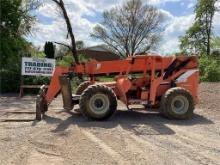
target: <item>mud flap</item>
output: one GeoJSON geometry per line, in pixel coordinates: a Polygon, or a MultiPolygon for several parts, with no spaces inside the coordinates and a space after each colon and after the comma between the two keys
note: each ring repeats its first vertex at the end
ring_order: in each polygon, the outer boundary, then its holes
{"type": "Polygon", "coordinates": [[[40,121],[42,119],[42,115],[48,110],[48,104],[45,98],[46,94],[46,88],[44,84],[43,86],[41,86],[39,93],[37,96],[36,101],[36,120],[40,121]]]}

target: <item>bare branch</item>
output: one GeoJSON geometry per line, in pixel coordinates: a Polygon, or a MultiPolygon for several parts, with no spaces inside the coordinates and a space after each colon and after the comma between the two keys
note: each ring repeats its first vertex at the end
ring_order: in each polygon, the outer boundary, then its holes
{"type": "Polygon", "coordinates": [[[92,37],[101,40],[109,46],[119,54],[125,57],[131,55],[135,55],[138,51],[142,50],[146,50],[152,47],[159,41],[154,38],[159,38],[162,30],[161,23],[163,22],[162,15],[156,8],[151,6],[142,4],[141,0],[129,0],[122,6],[115,7],[110,10],[103,13],[103,22],[100,22],[102,26],[96,27],[93,30],[92,37]]]}
{"type": "Polygon", "coordinates": [[[51,0],[54,2],[58,5],[60,5],[60,2],[57,0],[51,0]]]}
{"type": "Polygon", "coordinates": [[[65,20],[67,28],[67,34],[69,34],[71,41],[71,51],[76,63],[79,64],[79,62],[76,49],[76,45],[75,38],[73,32],[71,23],[69,17],[67,13],[67,11],[64,4],[63,0],[53,0],[51,1],[55,2],[62,12],[62,14],[65,20]]]}
{"type": "Polygon", "coordinates": [[[54,41],[52,42],[54,43],[65,46],[66,47],[70,49],[71,51],[72,47],[66,44],[54,41]]]}

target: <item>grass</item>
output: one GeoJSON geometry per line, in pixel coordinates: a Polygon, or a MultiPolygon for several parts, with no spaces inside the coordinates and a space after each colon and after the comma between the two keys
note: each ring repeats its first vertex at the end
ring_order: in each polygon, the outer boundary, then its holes
{"type": "Polygon", "coordinates": [[[102,82],[109,82],[114,81],[114,77],[116,76],[103,76],[101,77],[97,77],[97,81],[98,80],[102,82]]]}

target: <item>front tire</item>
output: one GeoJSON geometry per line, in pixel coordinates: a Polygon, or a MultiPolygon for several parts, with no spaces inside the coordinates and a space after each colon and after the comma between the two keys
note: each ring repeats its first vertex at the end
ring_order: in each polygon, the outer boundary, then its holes
{"type": "Polygon", "coordinates": [[[91,85],[91,82],[89,81],[85,81],[81,83],[77,88],[75,93],[77,94],[75,95],[81,95],[86,88],[90,85],[91,85]]]}
{"type": "Polygon", "coordinates": [[[194,109],[194,104],[192,94],[191,96],[190,92],[183,88],[177,87],[173,88],[172,88],[167,91],[162,98],[161,103],[161,111],[163,115],[169,118],[174,119],[188,119],[192,118],[193,113],[194,109]]]}
{"type": "Polygon", "coordinates": [[[117,99],[115,94],[112,89],[106,86],[102,85],[91,85],[82,93],[79,104],[81,113],[88,118],[94,120],[104,120],[109,118],[113,115],[117,108],[117,99]]]}

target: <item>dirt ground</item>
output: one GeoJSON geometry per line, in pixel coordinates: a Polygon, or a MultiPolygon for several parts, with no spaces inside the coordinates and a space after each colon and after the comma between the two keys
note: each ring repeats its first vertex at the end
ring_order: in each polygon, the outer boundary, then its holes
{"type": "Polygon", "coordinates": [[[157,113],[153,112],[139,111],[125,111],[126,108],[120,104],[117,112],[110,120],[102,122],[96,122],[88,121],[74,111],[67,112],[62,109],[62,100],[60,96],[52,103],[43,121],[39,122],[34,121],[35,115],[35,97],[31,96],[26,96],[21,99],[11,96],[1,96],[0,117],[0,164],[5,165],[10,164],[27,165],[74,164],[90,164],[134,164],[136,165],[141,164],[145,165],[152,164],[174,165],[215,164],[220,164],[220,83],[202,83],[200,86],[200,103],[197,107],[193,119],[180,121],[174,120],[169,120],[162,117],[157,113]]]}

